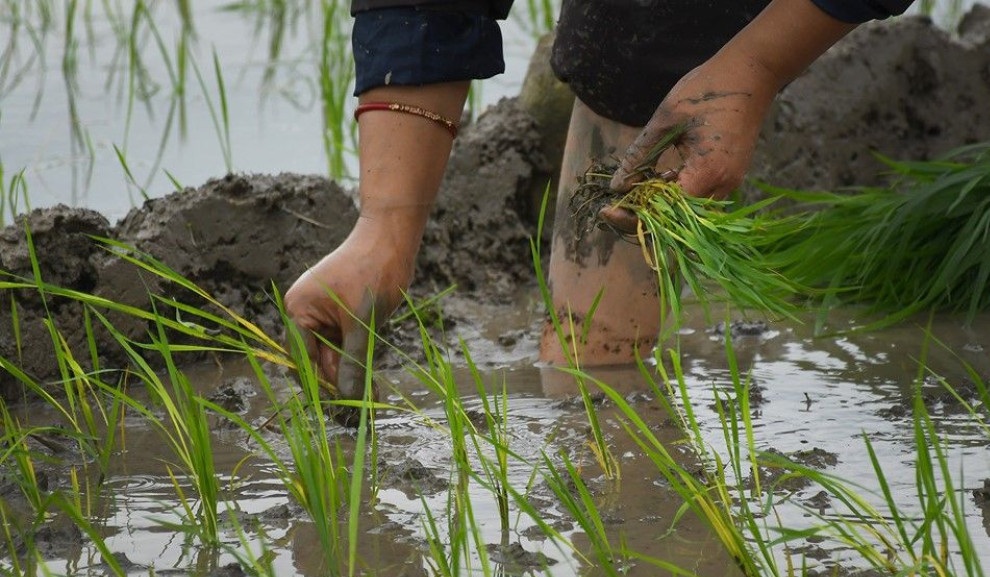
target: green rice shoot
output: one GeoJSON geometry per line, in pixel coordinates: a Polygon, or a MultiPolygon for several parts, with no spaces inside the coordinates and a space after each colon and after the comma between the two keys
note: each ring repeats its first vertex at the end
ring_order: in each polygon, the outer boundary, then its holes
{"type": "Polygon", "coordinates": [[[934,161],[898,162],[883,158],[895,177],[889,186],[865,187],[843,192],[809,192],[766,188],[773,196],[801,203],[806,224],[789,236],[778,237],[776,245],[769,245],[767,252],[782,273],[796,283],[822,287],[820,325],[829,309],[838,305],[861,305],[870,313],[883,315],[865,328],[875,328],[901,321],[912,315],[929,311],[964,313],[969,321],[990,307],[990,141],[959,148],[934,161]]]}
{"type": "Polygon", "coordinates": [[[681,281],[707,306],[710,301],[722,300],[742,309],[755,309],[773,317],[784,317],[796,320],[797,307],[794,297],[810,291],[781,274],[762,251],[765,246],[800,230],[805,224],[797,217],[763,215],[763,210],[776,199],[770,199],[746,206],[738,206],[733,202],[687,195],[678,183],[655,178],[638,184],[615,204],[635,213],[639,220],[636,235],[646,261],[657,273],[662,312],[669,306],[676,323],[681,317],[681,281]],[[706,284],[716,284],[721,292],[714,294],[706,284]]]}

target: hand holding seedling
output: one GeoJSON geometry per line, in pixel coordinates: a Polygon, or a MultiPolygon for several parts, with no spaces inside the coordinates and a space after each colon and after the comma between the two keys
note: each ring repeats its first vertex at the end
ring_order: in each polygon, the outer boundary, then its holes
{"type": "MultiPolygon", "coordinates": [[[[763,120],[776,93],[809,65],[835,42],[856,26],[831,17],[807,0],[774,0],[765,10],[710,59],[683,77],[666,96],[640,135],[627,150],[612,180],[612,188],[623,193],[642,178],[644,170],[675,170],[673,177],[691,196],[724,198],[741,183],[748,168],[763,120]],[[655,166],[663,141],[672,134],[676,135],[672,143],[680,157],[679,166],[655,166]]],[[[610,207],[601,215],[622,230],[629,230],[631,215],[610,207]]]]}

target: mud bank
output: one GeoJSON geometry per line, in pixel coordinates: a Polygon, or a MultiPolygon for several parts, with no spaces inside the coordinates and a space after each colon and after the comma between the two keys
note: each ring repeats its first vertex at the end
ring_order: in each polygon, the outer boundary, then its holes
{"type": "MultiPolygon", "coordinates": [[[[278,335],[282,328],[271,301],[272,286],[283,292],[299,274],[343,240],[357,218],[354,193],[320,176],[286,175],[231,175],[145,203],[114,226],[95,211],[61,206],[36,210],[0,233],[0,269],[10,276],[34,277],[25,227],[29,230],[43,281],[147,309],[150,293],[202,306],[192,295],[137,269],[92,237],[113,239],[154,256],[269,332],[278,335]]],[[[768,118],[753,163],[752,177],[781,186],[826,189],[877,182],[882,166],[873,153],[904,159],[927,159],[960,145],[990,138],[990,20],[990,9],[978,5],[964,20],[958,36],[949,35],[922,18],[907,18],[864,26],[851,35],[782,92],[768,118]]],[[[528,239],[535,233],[534,193],[560,159],[545,158],[540,124],[514,100],[504,100],[463,130],[457,141],[418,262],[414,292],[427,295],[456,284],[461,299],[487,304],[504,302],[533,281],[528,239]]],[[[49,296],[45,303],[36,291],[0,291],[0,355],[41,383],[58,376],[51,336],[43,321],[48,314],[80,362],[89,358],[82,308],[77,302],[49,296]]],[[[120,366],[124,359],[105,331],[94,331],[104,367],[120,366]]],[[[142,338],[149,327],[119,314],[109,318],[128,337],[142,338]]],[[[9,371],[0,371],[0,395],[10,399],[22,396],[22,385],[9,371]]],[[[483,309],[463,305],[452,321],[468,328],[483,309]]],[[[533,336],[534,314],[505,342],[533,336]]]]}
{"type": "MultiPolygon", "coordinates": [[[[34,211],[0,232],[0,270],[13,277],[33,279],[31,254],[36,255],[43,282],[103,297],[131,306],[149,308],[151,294],[200,306],[205,303],[190,292],[143,271],[112,252],[101,238],[128,245],[161,261],[273,335],[281,334],[281,322],[272,301],[272,287],[284,292],[299,275],[344,239],[358,217],[355,194],[320,176],[285,174],[277,175],[231,175],[145,203],[114,226],[93,210],[58,206],[34,211]]],[[[531,274],[528,258],[530,230],[526,201],[535,174],[546,171],[535,123],[509,100],[490,109],[459,138],[440,193],[437,213],[426,232],[414,290],[421,293],[456,285],[465,292],[481,291],[489,301],[503,299],[531,274]]],[[[48,296],[44,301],[36,290],[0,291],[0,327],[0,354],[40,383],[56,377],[57,369],[51,336],[43,321],[48,314],[80,362],[89,357],[82,305],[70,299],[48,296]]],[[[97,327],[94,332],[103,367],[120,367],[125,360],[111,336],[97,327]]],[[[144,339],[148,324],[120,314],[109,314],[110,321],[129,338],[144,339]]],[[[0,373],[0,394],[9,399],[20,396],[23,385],[6,370],[0,373]]]]}
{"type": "Polygon", "coordinates": [[[879,184],[885,168],[874,153],[901,160],[929,160],[957,146],[990,139],[990,12],[989,6],[976,5],[962,20],[955,35],[939,28],[923,17],[906,17],[859,27],[781,92],[764,125],[749,176],[780,186],[809,189],[879,184]]]}

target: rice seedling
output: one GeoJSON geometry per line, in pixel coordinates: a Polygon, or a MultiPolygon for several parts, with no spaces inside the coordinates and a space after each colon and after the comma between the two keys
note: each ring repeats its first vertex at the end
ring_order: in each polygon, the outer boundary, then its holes
{"type": "Polygon", "coordinates": [[[560,7],[552,0],[527,0],[527,9],[529,21],[534,24],[534,31],[541,35],[553,30],[556,24],[556,17],[560,7]]]}
{"type": "Polygon", "coordinates": [[[565,453],[558,456],[562,460],[563,472],[548,456],[544,455],[544,465],[547,483],[562,505],[573,517],[591,544],[593,556],[590,560],[607,575],[617,577],[624,572],[625,558],[621,548],[612,544],[609,532],[606,528],[594,499],[583,480],[580,472],[565,453]]]}
{"type": "Polygon", "coordinates": [[[536,234],[530,239],[531,255],[539,290],[545,306],[550,323],[563,352],[566,364],[572,371],[588,417],[593,437],[593,451],[607,477],[611,479],[618,479],[620,475],[618,461],[612,454],[607,442],[602,433],[595,409],[584,378],[584,373],[580,371],[581,361],[578,351],[587,341],[588,332],[603,294],[603,290],[596,295],[589,310],[584,313],[584,318],[579,330],[574,322],[574,318],[570,310],[566,319],[561,319],[554,305],[542,264],[541,240],[543,236],[543,227],[550,196],[550,183],[548,182],[541,203],[536,234]]]}
{"type": "Polygon", "coordinates": [[[790,461],[780,455],[761,453],[758,458],[760,464],[784,470],[791,476],[807,479],[823,489],[834,500],[842,505],[830,514],[808,507],[802,507],[806,516],[814,520],[809,528],[770,527],[770,533],[780,535],[771,542],[779,545],[801,540],[809,536],[839,545],[854,556],[849,561],[856,566],[864,565],[880,572],[896,574],[983,576],[984,572],[980,559],[980,551],[968,529],[965,513],[966,492],[961,490],[961,479],[952,473],[947,442],[940,437],[922,399],[919,389],[913,396],[913,426],[915,454],[915,504],[900,502],[870,438],[865,433],[861,439],[870,458],[878,490],[865,489],[861,483],[839,478],[790,461]]]}
{"type": "Polygon", "coordinates": [[[355,150],[356,134],[353,123],[348,122],[346,112],[353,73],[349,55],[349,29],[346,23],[347,11],[338,0],[322,0],[321,4],[323,12],[323,31],[318,72],[323,119],[324,124],[323,137],[324,147],[328,162],[328,174],[334,178],[341,178],[347,175],[345,156],[348,147],[345,143],[345,125],[350,127],[349,137],[350,149],[355,150]]]}
{"type": "MultiPolygon", "coordinates": [[[[293,467],[281,462],[276,452],[253,427],[195,394],[187,378],[177,366],[174,353],[211,349],[206,345],[177,345],[170,342],[167,329],[207,340],[220,337],[204,330],[198,323],[171,318],[154,309],[141,315],[155,326],[150,344],[133,343],[116,330],[98,308],[134,313],[140,310],[118,305],[102,307],[108,303],[87,296],[46,286],[41,281],[39,290],[51,289],[49,294],[80,299],[90,307],[90,312],[127,352],[134,368],[127,372],[128,378],[141,383],[164,410],[164,416],[118,389],[102,386],[101,390],[160,430],[177,459],[178,470],[169,467],[169,473],[186,522],[178,526],[170,525],[173,529],[196,535],[202,543],[212,546],[219,544],[218,529],[220,490],[213,458],[212,442],[205,411],[209,409],[225,414],[266,447],[270,457],[281,465],[289,492],[310,511],[314,522],[323,531],[322,540],[331,559],[338,560],[341,533],[336,529],[339,507],[347,500],[354,520],[358,518],[361,484],[351,483],[350,492],[343,489],[348,478],[344,457],[339,448],[332,449],[323,416],[321,387],[310,363],[305,361],[302,381],[310,384],[306,403],[295,397],[286,406],[291,415],[287,421],[281,417],[283,409],[279,411],[279,422],[293,453],[293,467]],[[162,378],[143,358],[149,351],[165,361],[166,375],[162,378]],[[195,494],[187,497],[179,473],[191,481],[195,494]]],[[[196,317],[191,307],[170,302],[192,318],[219,318],[204,312],[196,317]]],[[[170,278],[173,272],[145,262],[146,267],[170,278]]],[[[258,356],[249,352],[260,378],[264,376],[258,356]]],[[[354,464],[356,479],[363,479],[363,470],[359,458],[354,464]]],[[[348,541],[356,544],[356,520],[351,530],[355,536],[348,541]]],[[[366,442],[361,441],[358,453],[363,455],[366,442]]],[[[350,566],[356,566],[352,544],[350,566]]],[[[269,385],[268,390],[274,403],[275,394],[269,385]]]]}
{"type": "Polygon", "coordinates": [[[861,304],[882,317],[868,325],[870,329],[898,322],[916,313],[931,310],[965,313],[969,320],[990,305],[990,142],[957,148],[941,158],[926,162],[900,162],[884,159],[895,178],[890,186],[855,189],[850,193],[807,192],[768,188],[773,195],[799,202],[812,213],[805,219],[805,226],[768,246],[769,258],[777,264],[782,275],[801,285],[823,287],[820,327],[829,308],[841,304],[861,304]]]}
{"type": "MultiPolygon", "coordinates": [[[[90,521],[94,516],[87,506],[83,505],[81,497],[84,493],[81,488],[76,470],[74,468],[70,470],[70,487],[67,492],[58,491],[53,496],[53,506],[69,518],[87,537],[100,554],[101,560],[106,567],[106,572],[111,575],[122,577],[128,574],[118,559],[110,550],[100,530],[90,521]]],[[[41,568],[46,569],[43,563],[41,568]]]]}
{"type": "MultiPolygon", "coordinates": [[[[417,319],[426,359],[425,366],[417,366],[412,369],[418,380],[440,396],[446,418],[446,428],[451,444],[451,488],[442,519],[438,519],[424,501],[425,517],[422,525],[429,544],[431,555],[428,561],[434,573],[446,577],[455,577],[472,571],[472,551],[479,555],[485,575],[490,572],[485,545],[475,518],[470,490],[473,472],[470,448],[475,430],[463,407],[447,352],[430,338],[419,309],[413,308],[412,312],[417,319]]],[[[441,428],[440,423],[433,423],[434,427],[441,428]]]]}
{"type": "MultiPolygon", "coordinates": [[[[638,218],[636,237],[648,265],[657,272],[662,324],[667,327],[667,308],[676,328],[682,315],[681,289],[682,281],[705,306],[709,315],[708,302],[722,300],[743,309],[753,309],[777,317],[795,319],[798,308],[792,299],[808,292],[779,271],[763,252],[763,248],[778,238],[793,234],[804,225],[797,216],[768,216],[762,213],[776,200],[772,198],[746,206],[713,199],[689,196],[677,184],[657,177],[652,177],[637,184],[626,194],[616,201],[614,205],[632,210],[638,218]],[[714,294],[705,286],[709,283],[715,283],[721,292],[714,294]]],[[[596,205],[587,199],[608,191],[609,172],[595,172],[594,168],[586,175],[576,198],[597,212],[596,205]]]]}
{"type": "Polygon", "coordinates": [[[0,499],[0,529],[2,540],[3,548],[0,552],[0,559],[5,558],[9,560],[5,564],[9,564],[7,568],[12,573],[18,575],[27,575],[26,568],[22,566],[21,561],[17,554],[18,545],[17,540],[17,536],[14,532],[16,520],[9,515],[6,503],[0,499]]]}
{"type": "Polygon", "coordinates": [[[32,427],[25,429],[10,414],[5,403],[0,400],[0,419],[3,425],[2,438],[3,442],[0,454],[0,463],[7,467],[11,467],[17,473],[16,482],[25,499],[34,512],[36,520],[44,517],[47,507],[47,497],[42,489],[43,483],[39,482],[31,451],[26,442],[29,437],[47,432],[45,428],[32,427]]]}
{"type": "MultiPolygon", "coordinates": [[[[369,371],[365,383],[366,397],[364,402],[349,402],[359,410],[356,441],[350,466],[340,444],[332,442],[334,435],[326,417],[325,382],[321,379],[309,358],[301,336],[291,323],[286,322],[294,365],[298,367],[297,375],[299,391],[283,401],[262,365],[264,359],[251,351],[247,351],[246,356],[262,389],[275,410],[268,424],[278,430],[292,458],[288,462],[281,457],[275,445],[265,437],[262,429],[246,422],[240,417],[209,401],[200,400],[204,406],[228,419],[244,432],[272,462],[292,498],[306,510],[315,527],[321,544],[327,571],[338,575],[345,567],[347,575],[353,575],[360,562],[357,558],[358,524],[363,496],[363,483],[366,477],[365,456],[373,443],[369,426],[370,410],[376,406],[371,400],[373,388],[369,371]],[[343,514],[346,510],[347,525],[344,531],[343,514]]],[[[369,343],[368,363],[373,350],[373,343],[369,343]]],[[[281,307],[281,301],[276,293],[276,306],[281,307]]]]}
{"type": "MultiPolygon", "coordinates": [[[[356,574],[360,566],[356,546],[368,469],[367,454],[375,445],[370,409],[385,406],[371,402],[371,371],[364,370],[365,399],[346,403],[360,410],[362,422],[353,456],[333,442],[334,432],[323,415],[325,402],[320,381],[295,334],[295,347],[283,347],[159,262],[107,240],[108,248],[131,262],[202,297],[209,310],[153,295],[150,312],[50,285],[35,270],[35,278],[0,281],[0,289],[33,287],[48,297],[71,297],[86,305],[87,322],[112,331],[104,311],[124,312],[149,321],[154,328],[147,344],[121,339],[121,347],[130,347],[135,366],[125,376],[159,392],[160,403],[175,405],[159,421],[179,446],[174,488],[198,528],[181,528],[194,533],[209,531],[205,501],[213,499],[220,515],[220,488],[194,489],[196,495],[183,496],[182,475],[191,470],[218,473],[207,457],[195,452],[210,450],[209,432],[201,422],[205,410],[214,410],[237,424],[275,465],[293,499],[303,504],[317,526],[329,569],[356,574]],[[236,353],[249,359],[275,410],[274,424],[289,448],[290,458],[285,458],[264,431],[195,394],[175,359],[181,354],[206,350],[236,353]],[[268,361],[299,368],[300,392],[284,400],[261,366],[268,361]],[[150,353],[166,361],[165,375],[156,375],[136,359],[150,353]],[[195,344],[178,344],[173,333],[195,339],[195,344]]],[[[694,514],[708,521],[749,575],[788,574],[791,570],[776,561],[777,550],[811,530],[774,527],[770,497],[760,496],[761,480],[755,476],[755,490],[744,490],[732,483],[757,470],[753,463],[761,462],[754,428],[748,423],[747,380],[738,366],[730,364],[736,401],[720,403],[725,451],[711,449],[693,413],[676,353],[657,365],[663,382],[654,385],[660,399],[680,399],[679,407],[668,401],[668,409],[683,411],[688,435],[711,470],[699,479],[651,433],[650,423],[616,392],[607,395],[624,416],[626,429],[680,494],[685,503],[681,515],[694,514]]],[[[480,485],[493,493],[497,506],[504,536],[512,504],[535,519],[537,525],[557,542],[567,542],[544,523],[520,490],[509,483],[508,467],[518,456],[509,448],[507,396],[489,399],[481,375],[462,346],[484,406],[485,433],[468,419],[460,393],[455,385],[450,354],[431,341],[426,345],[426,365],[412,370],[442,398],[453,459],[453,489],[446,511],[428,511],[423,524],[433,556],[429,562],[437,574],[458,575],[470,571],[492,573],[472,489],[480,485]]],[[[545,456],[546,476],[555,493],[566,490],[568,497],[558,496],[592,542],[591,551],[578,552],[609,574],[619,574],[629,560],[653,563],[661,570],[689,574],[646,552],[628,550],[611,535],[573,464],[564,456],[560,464],[545,456]]],[[[125,389],[103,382],[108,374],[93,355],[92,370],[82,370],[80,360],[67,351],[60,362],[75,397],[63,403],[85,433],[104,427],[124,405],[139,413],[139,403],[127,401],[125,389]],[[110,397],[118,408],[104,418],[95,399],[98,390],[110,397]]],[[[956,538],[951,514],[932,536],[928,549],[935,551],[956,538]]],[[[928,484],[923,501],[926,512],[953,505],[933,498],[945,486],[928,484]]],[[[368,323],[366,357],[354,360],[363,368],[370,367],[373,346],[379,339],[373,322],[368,323]]],[[[558,334],[584,335],[587,329],[568,318],[555,320],[558,334]]],[[[577,360],[569,371],[583,384],[608,390],[606,385],[583,375],[577,360]]],[[[944,478],[936,449],[931,474],[944,478]]],[[[608,447],[608,440],[599,429],[594,445],[608,447]]],[[[865,543],[874,533],[848,536],[865,543]]],[[[16,362],[0,360],[4,369],[16,370],[16,362]]],[[[589,421],[598,418],[586,399],[589,421]]],[[[904,529],[909,538],[919,534],[919,529],[904,529]]],[[[534,260],[539,267],[539,246],[534,246],[534,260]]],[[[918,439],[936,444],[926,432],[918,439]]],[[[412,315],[423,320],[414,305],[412,315]]],[[[794,474],[813,475],[793,468],[794,474]]],[[[863,519],[873,513],[863,508],[863,519]]]]}
{"type": "MultiPolygon", "coordinates": [[[[0,366],[17,379],[27,391],[31,391],[55,410],[64,418],[63,428],[56,429],[58,435],[66,437],[76,443],[83,454],[97,462],[101,481],[107,470],[111,456],[116,446],[115,431],[123,416],[123,406],[114,399],[107,409],[99,392],[108,386],[100,382],[100,366],[90,314],[85,310],[82,320],[90,350],[92,372],[85,370],[77,360],[68,344],[56,328],[54,318],[50,312],[44,322],[51,339],[63,387],[63,401],[59,400],[42,385],[22,371],[8,359],[0,358],[0,366]]],[[[34,271],[34,277],[40,282],[41,274],[30,230],[25,226],[28,249],[34,271]]],[[[14,312],[12,330],[20,348],[20,330],[18,318],[14,312]]],[[[47,310],[47,299],[43,290],[39,291],[47,310]]],[[[0,289],[8,288],[11,284],[0,281],[0,289]]],[[[12,294],[11,301],[12,310],[16,311],[16,305],[12,294]]]]}
{"type": "Polygon", "coordinates": [[[136,187],[138,190],[142,199],[145,201],[151,199],[144,185],[138,183],[129,165],[124,152],[115,144],[112,146],[126,177],[130,191],[130,186],[136,187]]]}
{"type": "Polygon", "coordinates": [[[14,483],[29,506],[30,511],[14,511],[5,498],[0,497],[0,519],[3,527],[2,536],[6,551],[4,564],[0,565],[0,571],[7,569],[18,575],[35,575],[39,569],[44,574],[49,574],[44,559],[35,559],[36,551],[34,544],[35,534],[45,523],[51,521],[58,512],[65,515],[88,536],[104,558],[110,574],[121,576],[126,574],[110,553],[101,534],[89,520],[95,516],[89,497],[92,487],[83,488],[80,482],[77,467],[68,468],[69,487],[60,487],[38,466],[61,457],[57,452],[51,458],[37,453],[29,446],[28,441],[61,450],[60,437],[73,438],[73,434],[63,432],[59,426],[33,426],[25,428],[11,415],[5,403],[0,399],[0,470],[5,481],[14,483]]]}
{"type": "MultiPolygon", "coordinates": [[[[451,455],[450,490],[445,507],[440,511],[430,508],[425,496],[421,497],[423,508],[422,526],[430,552],[425,561],[433,574],[453,577],[471,572],[487,575],[514,572],[509,566],[522,548],[516,543],[510,543],[513,508],[539,526],[544,535],[562,551],[572,548],[568,540],[542,519],[540,513],[529,502],[525,493],[540,476],[540,463],[532,463],[511,447],[508,385],[504,380],[488,383],[463,342],[459,343],[459,351],[481,405],[480,411],[469,410],[459,388],[449,350],[434,339],[428,331],[430,324],[422,309],[407,298],[411,315],[416,318],[425,360],[422,364],[408,358],[407,371],[438,396],[443,408],[443,422],[427,417],[426,423],[438,430],[450,441],[451,455]],[[488,517],[477,508],[477,488],[481,488],[493,498],[498,521],[498,543],[485,543],[492,531],[485,527],[488,517]],[[509,471],[520,465],[532,469],[524,491],[515,486],[509,471]]],[[[537,564],[551,565],[556,561],[537,554],[530,557],[525,553],[528,571],[538,571],[537,564]]],[[[419,409],[410,403],[408,410],[419,414],[419,409]]],[[[442,318],[438,325],[444,331],[442,318]]]]}
{"type": "MultiPolygon", "coordinates": [[[[846,562],[893,574],[983,575],[978,549],[967,529],[964,493],[957,475],[953,474],[947,443],[941,439],[923,403],[920,387],[927,372],[922,352],[913,404],[917,502],[914,507],[906,506],[894,492],[869,436],[862,436],[879,488],[877,492],[864,488],[860,481],[844,479],[793,462],[778,453],[762,451],[749,406],[749,380],[737,364],[730,339],[726,339],[726,352],[733,388],[730,398],[716,392],[715,408],[718,413],[722,438],[716,447],[699,425],[676,351],[668,351],[671,374],[659,358],[656,369],[660,382],[653,381],[653,370],[641,363],[641,371],[654,387],[658,400],[668,413],[678,416],[691,447],[704,466],[699,476],[652,434],[650,426],[606,383],[594,382],[621,411],[624,427],[683,501],[682,514],[689,512],[706,521],[746,576],[809,574],[808,560],[801,557],[796,565],[794,556],[809,537],[852,553],[846,562]],[[777,507],[794,505],[775,491],[775,484],[797,479],[808,480],[842,505],[829,513],[799,505],[811,522],[799,527],[782,526],[777,507]],[[768,468],[785,472],[771,484],[763,482],[761,471],[768,468]]],[[[963,402],[976,427],[987,433],[984,415],[970,404],[963,402]]],[[[672,570],[644,552],[625,551],[626,556],[672,570]]],[[[987,389],[974,371],[969,371],[984,398],[987,389]]]]}
{"type": "Polygon", "coordinates": [[[233,171],[232,148],[230,134],[230,123],[226,90],[218,54],[214,48],[212,61],[215,80],[218,92],[218,97],[216,105],[208,96],[210,92],[207,87],[201,71],[194,58],[190,59],[191,64],[199,85],[206,100],[211,119],[223,154],[225,166],[228,172],[233,171]]]}
{"type": "Polygon", "coordinates": [[[236,515],[231,511],[228,517],[228,521],[233,527],[237,537],[237,544],[224,543],[223,548],[229,554],[251,575],[258,577],[275,577],[276,573],[271,562],[271,552],[268,548],[263,528],[259,539],[261,551],[256,553],[255,548],[243,526],[238,520],[236,515]]]}
{"type": "MultiPolygon", "coordinates": [[[[168,112],[162,124],[162,131],[156,156],[148,171],[148,176],[141,190],[147,188],[161,164],[164,151],[172,133],[173,125],[177,125],[180,139],[185,138],[187,134],[187,83],[189,63],[192,59],[190,46],[194,35],[193,25],[187,2],[180,2],[179,7],[182,18],[182,24],[174,51],[174,56],[170,52],[154,19],[148,11],[144,12],[148,28],[157,46],[161,61],[165,67],[171,87],[168,112]]],[[[125,143],[129,132],[130,126],[129,121],[125,128],[125,143]]],[[[218,79],[223,99],[223,88],[222,79],[218,79]]],[[[210,104],[209,96],[204,90],[204,99],[210,104]]],[[[129,98],[133,99],[134,95],[130,93],[129,98]]],[[[132,75],[135,69],[131,68],[132,75]]],[[[229,150],[229,141],[226,146],[229,150]]]]}
{"type": "MultiPolygon", "coordinates": [[[[302,394],[294,394],[285,402],[278,401],[276,390],[268,380],[260,364],[255,360],[251,360],[264,392],[277,409],[269,425],[278,431],[290,454],[290,460],[282,458],[276,445],[265,436],[263,430],[209,401],[203,401],[204,406],[228,419],[247,435],[262,454],[272,462],[290,497],[306,511],[316,530],[324,560],[324,569],[331,574],[338,574],[342,567],[347,567],[346,532],[341,529],[343,511],[360,503],[360,494],[352,502],[347,490],[349,477],[345,454],[331,442],[333,435],[323,413],[319,385],[304,370],[301,382],[312,383],[303,386],[302,394]]],[[[356,537],[350,537],[347,542],[355,542],[356,537]]]]}
{"type": "Polygon", "coordinates": [[[9,214],[12,222],[16,220],[16,216],[22,211],[20,207],[20,199],[24,200],[25,211],[30,211],[30,204],[27,189],[27,183],[25,177],[25,170],[23,168],[11,176],[9,182],[5,182],[4,177],[4,167],[2,162],[0,162],[0,226],[5,225],[4,211],[9,214]]]}
{"type": "Polygon", "coordinates": [[[167,467],[191,527],[206,545],[219,545],[219,521],[220,487],[213,456],[212,439],[204,407],[185,374],[177,367],[164,326],[156,323],[151,346],[165,362],[168,382],[164,381],[145,359],[141,352],[100,313],[94,313],[127,354],[135,370],[130,373],[141,382],[164,411],[164,417],[160,417],[150,408],[130,397],[121,395],[121,401],[144,418],[161,432],[176,458],[183,473],[187,475],[195,490],[197,503],[193,505],[182,497],[183,493],[171,466],[167,467]]]}
{"type": "Polygon", "coordinates": [[[918,4],[917,12],[921,14],[933,19],[950,29],[955,29],[963,14],[963,9],[966,3],[962,0],[922,0],[918,4]]]}
{"type": "Polygon", "coordinates": [[[560,2],[556,0],[527,0],[524,5],[520,3],[516,3],[510,12],[509,16],[521,29],[529,34],[532,38],[537,39],[555,29],[560,2]]]}

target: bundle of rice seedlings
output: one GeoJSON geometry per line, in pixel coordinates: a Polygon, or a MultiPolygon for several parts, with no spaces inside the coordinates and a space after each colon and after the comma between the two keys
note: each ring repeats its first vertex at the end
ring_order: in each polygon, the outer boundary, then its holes
{"type": "Polygon", "coordinates": [[[866,328],[890,324],[922,311],[965,312],[969,320],[990,306],[990,141],[956,149],[938,160],[919,162],[896,162],[882,158],[896,177],[891,186],[858,188],[850,193],[807,192],[767,188],[774,196],[794,199],[815,212],[807,215],[805,225],[767,248],[767,255],[784,276],[802,285],[826,287],[821,314],[838,304],[865,304],[870,311],[884,316],[866,328]]]}
{"type": "Polygon", "coordinates": [[[640,219],[636,236],[647,264],[657,272],[661,314],[665,317],[668,306],[676,327],[682,315],[682,282],[686,284],[709,313],[712,302],[724,302],[740,309],[753,309],[769,316],[795,319],[798,306],[792,297],[810,292],[780,273],[763,252],[765,246],[779,244],[781,237],[794,234],[804,225],[800,217],[771,213],[766,210],[777,198],[771,198],[745,207],[735,202],[688,196],[678,184],[647,174],[648,178],[617,199],[608,187],[614,168],[598,165],[589,170],[581,181],[572,200],[572,208],[578,221],[586,223],[594,221],[599,208],[607,202],[630,210],[640,219]]]}
{"type": "Polygon", "coordinates": [[[774,264],[764,255],[764,247],[796,232],[804,225],[798,216],[774,215],[763,211],[777,199],[771,198],[746,206],[731,202],[687,195],[678,183],[655,178],[637,184],[617,205],[633,211],[638,217],[637,237],[647,263],[657,272],[662,304],[669,305],[675,320],[681,317],[681,279],[703,303],[725,301],[740,309],[753,309],[774,317],[794,318],[798,307],[793,297],[810,292],[778,271],[774,264]],[[712,291],[711,282],[721,290],[712,291]]]}

